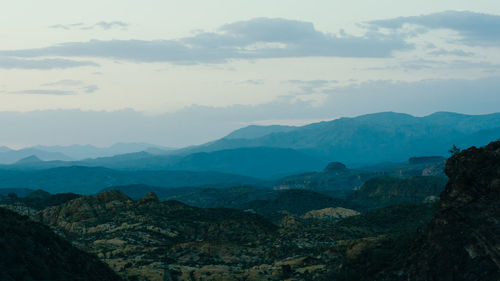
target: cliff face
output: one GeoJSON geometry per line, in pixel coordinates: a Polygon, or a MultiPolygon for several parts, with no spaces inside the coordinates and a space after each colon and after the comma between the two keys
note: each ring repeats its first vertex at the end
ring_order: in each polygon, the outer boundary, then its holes
{"type": "Polygon", "coordinates": [[[500,280],[500,142],[494,142],[483,148],[471,148],[453,156],[447,161],[446,172],[450,179],[445,189],[441,195],[440,207],[435,217],[430,224],[425,234],[412,250],[415,254],[410,258],[408,272],[409,280],[500,280]]]}

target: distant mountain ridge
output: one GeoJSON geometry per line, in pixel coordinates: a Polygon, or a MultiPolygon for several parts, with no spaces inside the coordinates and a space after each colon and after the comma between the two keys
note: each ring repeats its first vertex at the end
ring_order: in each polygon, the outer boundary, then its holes
{"type": "Polygon", "coordinates": [[[251,125],[237,130],[235,130],[223,138],[228,139],[253,139],[261,137],[268,135],[272,133],[289,132],[294,130],[299,127],[293,126],[273,125],[265,126],[251,125]]]}
{"type": "Polygon", "coordinates": [[[164,146],[147,143],[116,143],[107,147],[98,147],[91,145],[81,145],[59,146],[36,146],[35,148],[45,151],[52,152],[57,152],[62,153],[76,160],[81,160],[91,158],[108,157],[123,154],[133,153],[137,152],[146,151],[153,152],[164,153],[172,149],[172,148],[164,146]]]}
{"type": "Polygon", "coordinates": [[[238,130],[236,134],[231,134],[227,137],[199,146],[186,149],[184,153],[204,152],[243,147],[266,147],[291,148],[315,157],[329,161],[338,161],[352,165],[370,164],[388,161],[403,161],[413,156],[426,156],[430,155],[447,156],[449,150],[454,143],[460,147],[481,146],[500,138],[500,113],[481,115],[469,115],[446,112],[439,112],[423,117],[416,117],[406,114],[390,112],[382,112],[350,118],[341,118],[330,121],[325,121],[291,129],[284,129],[280,127],[260,127],[252,126],[238,130]],[[263,132],[269,132],[265,135],[258,136],[263,132]]]}
{"type": "Polygon", "coordinates": [[[160,147],[142,143],[134,144],[118,144],[106,149],[108,154],[134,150],[135,152],[95,158],[89,158],[97,149],[90,146],[73,146],[76,150],[80,149],[81,155],[70,154],[76,158],[87,154],[87,159],[76,161],[60,161],[71,147],[40,147],[54,152],[36,150],[29,154],[23,149],[23,157],[19,157],[20,151],[12,151],[0,152],[0,164],[12,163],[12,157],[8,162],[4,156],[17,152],[17,161],[33,155],[44,161],[25,161],[0,168],[7,169],[43,169],[74,166],[103,167],[118,170],[177,170],[218,172],[270,179],[274,179],[294,174],[319,171],[329,162],[341,162],[352,168],[389,162],[402,162],[411,157],[445,157],[449,156],[449,149],[454,145],[460,147],[481,146],[500,138],[500,113],[484,115],[468,115],[445,112],[439,112],[423,117],[416,117],[406,114],[390,112],[384,112],[349,118],[343,118],[315,123],[300,127],[286,126],[249,126],[235,131],[223,138],[203,145],[174,150],[164,150],[160,147]]]}
{"type": "Polygon", "coordinates": [[[244,148],[231,149],[209,152],[202,152],[184,155],[155,155],[145,152],[140,152],[93,159],[89,159],[78,161],[34,161],[35,158],[31,157],[11,165],[3,166],[4,169],[27,170],[36,170],[53,168],[77,166],[94,167],[102,167],[119,170],[134,171],[144,170],[193,171],[200,171],[226,173],[265,178],[275,178],[296,173],[321,169],[326,163],[308,155],[292,149],[282,148],[254,147],[242,147],[244,148]]]}
{"type": "Polygon", "coordinates": [[[70,167],[63,167],[39,170],[0,170],[0,188],[17,188],[40,189],[53,193],[58,193],[71,192],[81,194],[93,194],[108,187],[113,186],[139,184],[145,184],[155,186],[175,187],[192,186],[209,186],[224,187],[241,184],[258,185],[264,184],[263,182],[254,178],[231,174],[210,172],[180,171],[120,171],[99,167],[85,167],[74,166],[70,167]]]}
{"type": "Polygon", "coordinates": [[[151,154],[164,154],[173,148],[146,143],[117,143],[108,147],[98,147],[91,145],[50,146],[37,146],[18,149],[14,149],[4,146],[0,147],[0,164],[11,164],[28,157],[34,156],[44,161],[77,161],[92,158],[107,157],[124,154],[146,151],[151,154]]]}
{"type": "Polygon", "coordinates": [[[59,160],[66,161],[70,161],[74,159],[62,153],[58,152],[54,152],[46,151],[35,148],[28,148],[17,150],[10,149],[4,146],[0,151],[0,164],[11,164],[16,162],[22,159],[34,156],[42,160],[47,161],[59,160]]]}

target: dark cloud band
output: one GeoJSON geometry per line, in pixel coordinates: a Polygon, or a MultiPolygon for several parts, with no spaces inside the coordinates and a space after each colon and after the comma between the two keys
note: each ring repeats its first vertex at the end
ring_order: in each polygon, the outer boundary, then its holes
{"type": "Polygon", "coordinates": [[[216,32],[202,32],[190,37],[183,38],[176,40],[155,40],[151,41],[135,40],[113,40],[109,41],[93,40],[86,42],[78,42],[59,44],[43,48],[7,51],[0,51],[5,56],[26,57],[60,56],[67,57],[94,57],[142,62],[169,62],[183,64],[212,63],[219,63],[234,59],[249,59],[278,58],[322,56],[327,57],[390,57],[393,51],[411,49],[412,45],[405,42],[403,38],[373,32],[363,36],[338,35],[325,33],[316,30],[312,23],[292,20],[282,19],[259,18],[225,25],[216,32]]]}
{"type": "Polygon", "coordinates": [[[500,42],[500,16],[496,15],[477,13],[466,11],[447,11],[445,12],[435,13],[426,15],[407,17],[401,17],[392,19],[372,21],[367,23],[373,27],[393,29],[401,28],[406,24],[413,24],[425,27],[427,30],[432,29],[450,29],[459,33],[462,37],[462,42],[469,45],[498,45],[500,42]]]}
{"type": "Polygon", "coordinates": [[[97,67],[100,65],[90,61],[79,61],[64,59],[26,59],[10,57],[0,57],[0,69],[33,69],[40,70],[59,69],[63,69],[88,66],[97,67]]]}

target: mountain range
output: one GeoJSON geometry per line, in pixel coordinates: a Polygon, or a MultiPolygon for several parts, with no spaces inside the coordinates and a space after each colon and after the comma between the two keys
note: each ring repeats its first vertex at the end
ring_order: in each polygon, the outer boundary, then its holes
{"type": "MultiPolygon", "coordinates": [[[[119,144],[103,149],[90,146],[48,147],[35,147],[15,151],[5,147],[0,149],[0,163],[11,162],[15,157],[26,156],[15,163],[0,165],[0,187],[42,189],[52,192],[68,191],[86,194],[92,194],[110,186],[140,184],[167,187],[198,186],[226,186],[247,184],[259,186],[268,186],[279,180],[278,188],[296,188],[318,190],[315,185],[328,190],[352,190],[359,187],[367,180],[376,176],[421,176],[442,174],[445,159],[454,145],[459,147],[480,146],[500,138],[500,113],[484,115],[469,115],[441,112],[422,117],[390,112],[385,112],[349,118],[343,118],[301,126],[251,126],[237,130],[221,139],[202,145],[173,150],[148,144],[119,144]],[[332,173],[321,172],[327,163],[341,163],[347,167],[332,173]],[[436,161],[432,165],[428,163],[418,164],[423,161],[436,161]],[[81,159],[85,154],[85,159],[69,160],[70,156],[81,159]],[[406,162],[410,158],[416,163],[406,162]]],[[[343,197],[349,194],[329,194],[338,197],[343,197]]]]}
{"type": "Polygon", "coordinates": [[[403,161],[413,156],[429,156],[433,155],[448,156],[448,150],[454,145],[460,147],[481,146],[500,138],[500,113],[481,115],[468,115],[446,112],[439,112],[423,117],[416,117],[406,114],[390,112],[383,112],[350,118],[341,118],[298,127],[265,126],[261,127],[251,126],[241,129],[226,137],[204,145],[184,149],[183,153],[188,153],[246,147],[264,147],[291,148],[316,158],[328,161],[338,161],[353,166],[357,166],[385,162],[398,162],[403,161]]]}

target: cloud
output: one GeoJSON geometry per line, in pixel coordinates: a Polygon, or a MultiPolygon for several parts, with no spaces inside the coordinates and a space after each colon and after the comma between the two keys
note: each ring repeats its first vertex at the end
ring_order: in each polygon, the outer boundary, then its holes
{"type": "Polygon", "coordinates": [[[42,86],[76,86],[83,85],[84,83],[83,81],[77,80],[66,79],[64,80],[57,81],[55,82],[42,84],[42,86]]]}
{"type": "Polygon", "coordinates": [[[102,21],[95,24],[94,27],[99,27],[105,30],[107,30],[111,29],[115,27],[123,28],[127,28],[129,25],[130,24],[120,21],[116,21],[108,22],[102,21]]]}
{"type": "Polygon", "coordinates": [[[443,49],[440,49],[429,52],[428,54],[438,56],[456,56],[467,57],[472,56],[475,54],[472,52],[468,52],[458,49],[449,50],[443,49]]]}
{"type": "Polygon", "coordinates": [[[99,88],[97,85],[90,85],[86,86],[82,88],[81,88],[84,92],[85,93],[91,93],[95,92],[100,89],[99,88]]]}
{"type": "Polygon", "coordinates": [[[426,28],[420,32],[432,29],[448,29],[456,31],[462,37],[461,41],[465,44],[470,45],[477,45],[496,46],[500,41],[500,16],[488,14],[478,13],[467,11],[447,11],[425,15],[406,17],[400,17],[391,19],[371,21],[367,23],[373,27],[377,28],[398,29],[402,28],[407,24],[417,25],[426,28]]]}
{"type": "Polygon", "coordinates": [[[97,67],[100,65],[90,61],[79,61],[64,59],[60,59],[56,58],[52,59],[24,59],[9,57],[4,57],[0,56],[0,69],[33,69],[42,70],[59,69],[63,69],[88,66],[97,67]]]}
{"type": "Polygon", "coordinates": [[[463,70],[467,70],[471,69],[478,70],[483,72],[492,73],[497,72],[500,68],[500,64],[497,64],[485,61],[476,61],[456,60],[440,61],[436,60],[418,59],[412,60],[406,60],[400,61],[394,65],[389,65],[381,67],[373,67],[367,69],[374,70],[403,70],[407,71],[411,70],[432,69],[447,69],[454,70],[458,69],[463,70]]]}
{"type": "Polygon", "coordinates": [[[264,80],[260,79],[255,80],[253,79],[248,79],[250,80],[246,80],[242,81],[236,83],[239,84],[257,85],[262,85],[264,84],[264,80]]]}
{"type": "Polygon", "coordinates": [[[46,95],[65,96],[83,94],[88,94],[93,93],[99,90],[99,87],[96,85],[89,85],[83,81],[77,80],[66,79],[54,82],[41,84],[41,89],[32,89],[17,91],[4,91],[4,93],[13,94],[41,95],[46,95]]]}
{"type": "Polygon", "coordinates": [[[298,91],[291,93],[293,96],[300,95],[309,95],[317,93],[322,89],[324,89],[333,84],[338,83],[338,81],[336,80],[289,80],[285,82],[288,83],[298,86],[298,91]]]}
{"type": "Polygon", "coordinates": [[[78,29],[81,30],[92,30],[98,28],[105,30],[109,30],[115,28],[119,28],[126,29],[129,25],[130,24],[120,21],[103,21],[93,24],[87,25],[83,23],[65,24],[58,24],[49,26],[49,28],[55,29],[72,30],[78,29]]]}
{"type": "Polygon", "coordinates": [[[251,20],[237,22],[220,27],[217,32],[202,32],[190,37],[181,38],[177,40],[155,40],[151,41],[137,40],[113,40],[109,41],[93,40],[86,42],[72,42],[55,45],[43,48],[5,51],[0,51],[0,54],[19,57],[35,57],[50,56],[73,57],[95,57],[138,62],[168,62],[181,64],[220,63],[235,59],[251,59],[305,57],[390,57],[394,51],[412,49],[413,45],[406,43],[400,36],[386,35],[376,32],[369,32],[363,36],[339,35],[324,33],[315,29],[313,23],[300,21],[283,19],[257,18],[251,20]]]}
{"type": "Polygon", "coordinates": [[[76,23],[74,24],[65,24],[67,25],[62,24],[58,24],[49,26],[49,28],[56,29],[61,29],[68,30],[80,27],[84,25],[83,23],[76,23]]]}
{"type": "Polygon", "coordinates": [[[33,89],[31,90],[27,90],[11,92],[10,93],[16,94],[20,94],[39,95],[57,95],[61,96],[68,95],[72,95],[76,94],[76,93],[72,91],[60,90],[53,90],[37,89],[33,89]]]}

